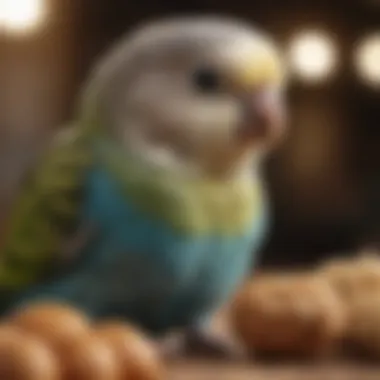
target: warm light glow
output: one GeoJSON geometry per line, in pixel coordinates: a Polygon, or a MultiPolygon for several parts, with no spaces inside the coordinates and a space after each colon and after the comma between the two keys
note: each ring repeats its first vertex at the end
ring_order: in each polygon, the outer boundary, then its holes
{"type": "Polygon", "coordinates": [[[360,42],[355,52],[355,60],[358,73],[363,80],[370,85],[375,86],[380,86],[380,32],[367,37],[360,42]]]}
{"type": "Polygon", "coordinates": [[[6,31],[16,33],[21,33],[30,32],[39,26],[42,22],[44,18],[45,8],[45,0],[0,0],[0,26],[6,31]]]}
{"type": "Polygon", "coordinates": [[[337,51],[332,38],[322,31],[312,30],[299,33],[291,42],[289,54],[290,67],[294,73],[302,79],[311,82],[319,82],[326,79],[333,74],[337,64],[337,51]]]}

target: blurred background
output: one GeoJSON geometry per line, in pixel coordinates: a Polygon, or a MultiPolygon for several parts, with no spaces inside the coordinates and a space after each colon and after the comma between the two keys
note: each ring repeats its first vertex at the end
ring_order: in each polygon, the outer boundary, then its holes
{"type": "Polygon", "coordinates": [[[332,255],[346,255],[364,246],[380,245],[380,0],[349,0],[338,2],[327,0],[309,1],[257,0],[253,2],[220,0],[7,0],[0,1],[0,217],[4,221],[8,206],[23,174],[33,162],[34,157],[44,146],[49,135],[70,120],[75,115],[75,103],[82,84],[96,59],[116,40],[140,23],[157,17],[187,13],[219,13],[240,17],[270,32],[282,47],[288,58],[293,77],[288,96],[290,111],[289,133],[282,147],[267,162],[266,173],[273,203],[273,230],[261,256],[261,266],[288,266],[313,264],[332,255]]]}

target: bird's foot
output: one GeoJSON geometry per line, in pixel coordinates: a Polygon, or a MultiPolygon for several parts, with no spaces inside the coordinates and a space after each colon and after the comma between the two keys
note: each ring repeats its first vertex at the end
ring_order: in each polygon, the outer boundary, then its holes
{"type": "Polygon", "coordinates": [[[195,328],[190,328],[184,331],[174,333],[167,336],[159,342],[158,346],[162,357],[166,360],[174,360],[186,358],[205,358],[212,359],[237,360],[243,360],[247,358],[248,354],[241,345],[235,342],[232,338],[217,334],[216,332],[195,328]]]}
{"type": "Polygon", "coordinates": [[[175,332],[168,335],[161,339],[157,342],[157,346],[159,353],[163,360],[167,360],[169,361],[179,359],[183,357],[184,353],[185,341],[183,332],[175,332]]]}
{"type": "Polygon", "coordinates": [[[184,352],[186,356],[195,357],[205,357],[211,359],[238,360],[242,360],[247,357],[244,349],[231,338],[226,336],[220,335],[212,331],[193,328],[185,332],[184,352]]]}

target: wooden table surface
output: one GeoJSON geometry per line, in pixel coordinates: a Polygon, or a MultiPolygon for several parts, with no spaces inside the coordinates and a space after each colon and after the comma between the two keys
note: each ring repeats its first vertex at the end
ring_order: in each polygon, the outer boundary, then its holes
{"type": "Polygon", "coordinates": [[[350,363],[330,363],[310,365],[305,364],[301,365],[288,364],[274,365],[254,363],[235,364],[219,362],[193,361],[172,363],[169,367],[170,371],[169,380],[273,380],[380,380],[380,368],[373,365],[369,366],[350,363]]]}

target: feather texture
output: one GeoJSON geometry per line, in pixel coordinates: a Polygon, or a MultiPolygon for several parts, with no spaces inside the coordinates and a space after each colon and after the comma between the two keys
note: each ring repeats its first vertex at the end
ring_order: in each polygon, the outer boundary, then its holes
{"type": "Polygon", "coordinates": [[[83,176],[91,161],[91,152],[86,147],[86,139],[82,130],[73,130],[69,129],[55,138],[52,144],[41,157],[39,162],[31,173],[29,172],[20,192],[16,198],[6,228],[6,237],[1,251],[0,272],[0,288],[3,292],[20,290],[41,280],[52,267],[64,242],[75,229],[78,216],[78,204],[81,199],[80,194],[83,184],[83,176]]]}

